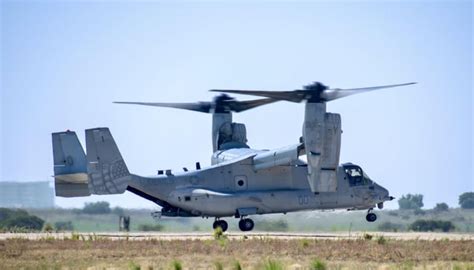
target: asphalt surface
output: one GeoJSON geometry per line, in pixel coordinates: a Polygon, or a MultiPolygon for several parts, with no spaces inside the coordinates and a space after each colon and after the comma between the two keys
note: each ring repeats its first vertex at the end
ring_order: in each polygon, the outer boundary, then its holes
{"type": "MultiPolygon", "coordinates": [[[[196,232],[184,233],[146,232],[115,232],[111,233],[97,232],[95,233],[75,233],[79,238],[84,240],[102,238],[116,240],[126,239],[135,241],[156,239],[157,240],[204,240],[213,239],[213,233],[206,233],[196,232]]],[[[352,239],[359,239],[364,237],[365,232],[356,232],[318,233],[279,232],[227,232],[226,234],[229,239],[250,239],[254,238],[259,239],[263,238],[278,239],[327,239],[331,240],[352,239]]],[[[442,240],[446,239],[453,240],[467,240],[474,241],[474,234],[450,233],[434,233],[404,232],[400,233],[390,232],[367,232],[374,237],[378,237],[382,236],[388,239],[403,240],[442,240]]],[[[5,240],[18,238],[31,240],[60,239],[71,238],[74,233],[0,233],[0,241],[5,240]]]]}

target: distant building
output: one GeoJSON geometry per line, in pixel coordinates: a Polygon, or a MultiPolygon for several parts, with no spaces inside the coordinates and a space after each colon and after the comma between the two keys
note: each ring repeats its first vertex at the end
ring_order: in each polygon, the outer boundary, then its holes
{"type": "Polygon", "coordinates": [[[54,189],[50,183],[51,182],[44,181],[42,182],[0,182],[0,207],[17,208],[54,208],[54,189]]]}

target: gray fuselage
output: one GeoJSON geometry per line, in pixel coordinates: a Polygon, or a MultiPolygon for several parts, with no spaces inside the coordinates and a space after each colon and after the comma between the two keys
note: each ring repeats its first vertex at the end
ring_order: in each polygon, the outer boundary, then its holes
{"type": "Polygon", "coordinates": [[[133,175],[132,180],[129,184],[130,189],[134,190],[163,206],[163,214],[171,216],[195,216],[212,217],[243,216],[255,214],[282,213],[307,210],[328,209],[369,209],[377,205],[381,206],[383,202],[389,200],[388,191],[370,180],[357,165],[345,164],[339,166],[337,172],[337,191],[316,193],[311,192],[307,177],[306,162],[299,160],[293,164],[276,166],[267,169],[255,170],[252,158],[257,154],[265,151],[243,148],[216,152],[213,156],[213,165],[209,167],[198,170],[174,174],[160,175],[156,177],[144,177],[133,175]],[[347,166],[357,169],[361,176],[355,181],[347,171],[347,166]]]}

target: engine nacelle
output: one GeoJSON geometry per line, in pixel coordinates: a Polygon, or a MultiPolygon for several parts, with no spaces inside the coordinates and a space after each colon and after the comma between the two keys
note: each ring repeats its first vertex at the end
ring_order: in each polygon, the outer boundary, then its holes
{"type": "Polygon", "coordinates": [[[305,120],[303,128],[303,135],[308,163],[308,181],[313,192],[335,192],[337,188],[337,168],[339,161],[341,141],[341,119],[340,114],[326,113],[326,104],[322,103],[306,103],[305,120]]]}
{"type": "Polygon", "coordinates": [[[238,123],[234,123],[226,122],[220,127],[218,135],[218,141],[217,143],[219,151],[230,147],[223,147],[223,145],[231,143],[230,148],[248,147],[246,146],[247,141],[246,128],[244,124],[238,123]]]}

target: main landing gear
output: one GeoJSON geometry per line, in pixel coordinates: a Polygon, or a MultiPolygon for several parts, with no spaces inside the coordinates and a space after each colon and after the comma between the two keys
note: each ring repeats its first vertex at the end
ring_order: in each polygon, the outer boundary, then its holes
{"type": "Polygon", "coordinates": [[[239,221],[239,229],[242,231],[251,231],[254,227],[254,223],[252,219],[246,218],[244,218],[239,221]]]}
{"type": "Polygon", "coordinates": [[[215,228],[220,227],[223,232],[227,231],[228,227],[228,223],[224,220],[222,220],[216,219],[213,224],[213,229],[217,229],[215,228]]]}
{"type": "MultiPolygon", "coordinates": [[[[253,230],[254,226],[254,223],[252,219],[248,218],[241,218],[239,222],[239,229],[244,232],[253,230]]],[[[224,220],[221,220],[216,218],[216,219],[213,224],[213,229],[215,229],[218,227],[220,227],[223,232],[227,231],[228,227],[228,223],[224,220]]]]}
{"type": "Polygon", "coordinates": [[[371,211],[373,211],[372,207],[371,209],[369,209],[367,214],[366,216],[366,220],[369,222],[375,222],[377,218],[376,214],[371,211]]]}

